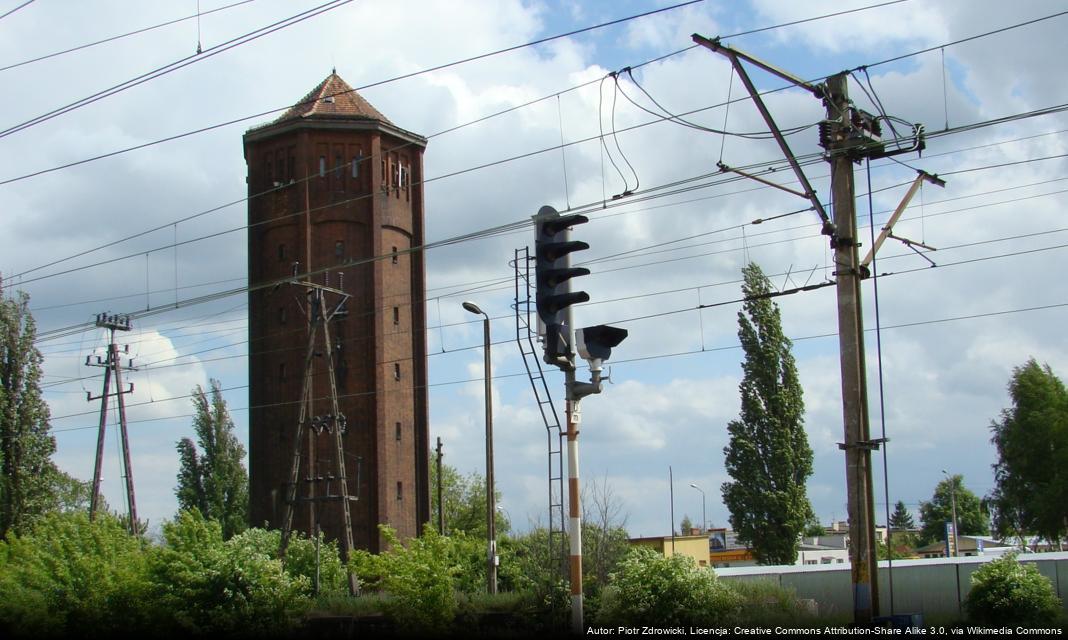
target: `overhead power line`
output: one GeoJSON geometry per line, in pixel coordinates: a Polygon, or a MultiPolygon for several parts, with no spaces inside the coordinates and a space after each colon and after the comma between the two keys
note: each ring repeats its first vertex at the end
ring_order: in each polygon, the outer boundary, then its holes
{"type": "Polygon", "coordinates": [[[0,20],[1,20],[16,12],[32,3],[35,0],[27,0],[21,4],[0,15],[0,20]]]}
{"type": "MultiPolygon", "coordinates": [[[[223,349],[238,347],[250,341],[245,340],[149,362],[139,368],[143,371],[147,371],[225,361],[257,355],[300,351],[301,347],[285,347],[177,363],[172,361],[223,349]]],[[[1044,253],[1068,248],[1068,242],[1056,245],[1019,250],[940,263],[939,269],[1044,253]]],[[[956,250],[1068,232],[1068,228],[1059,228],[1005,237],[1000,237],[941,247],[940,252],[945,253],[956,250]]],[[[671,316],[744,302],[744,298],[686,307],[615,320],[612,324],[624,324],[659,317],[671,316]]],[[[712,288],[737,283],[737,279],[672,290],[649,292],[593,302],[588,304],[602,304],[630,301],[686,291],[712,288]]],[[[815,290],[829,286],[834,282],[828,281],[811,285],[807,284],[774,293],[769,297],[777,297],[815,290]]],[[[48,390],[70,383],[94,379],[96,375],[91,375],[48,382],[41,387],[48,390]]],[[[879,277],[897,276],[917,272],[930,273],[933,268],[926,266],[880,273],[879,277]]],[[[346,345],[373,339],[373,335],[351,336],[341,342],[346,345]]],[[[460,347],[429,354],[434,356],[477,348],[479,344],[468,347],[460,347]]],[[[912,257],[911,251],[885,256],[883,261],[912,257]]],[[[427,327],[429,331],[445,326],[472,324],[472,320],[450,324],[427,327]]],[[[275,333],[271,337],[304,331],[301,328],[275,333]]],[[[793,238],[767,244],[778,244],[795,241],[800,238],[793,238]]],[[[789,275],[790,271],[768,275],[772,277],[789,275]]],[[[497,316],[493,320],[509,319],[513,316],[497,316]]],[[[507,344],[510,338],[493,344],[507,344]]],[[[610,271],[629,269],[634,267],[622,267],[610,271]]],[[[374,315],[376,311],[372,310],[364,315],[374,315]]],[[[828,267],[817,265],[816,269],[828,267]]],[[[966,208],[956,212],[972,210],[966,208]]],[[[392,360],[379,364],[390,364],[392,360]]]]}
{"type": "MultiPolygon", "coordinates": [[[[217,292],[157,307],[131,313],[136,318],[145,317],[192,305],[200,304],[262,288],[272,287],[279,283],[274,281],[253,287],[241,287],[217,292]]],[[[531,224],[526,218],[514,222],[466,234],[408,249],[406,252],[421,251],[475,239],[489,237],[526,228],[531,224]]],[[[90,325],[85,323],[40,333],[38,337],[39,341],[48,340],[78,334],[90,325]]],[[[375,256],[373,257],[320,269],[308,274],[299,274],[303,277],[314,275],[338,268],[372,262],[390,256],[375,256]]],[[[975,167],[954,172],[961,173],[982,170],[990,167],[975,167]]],[[[1023,162],[1039,161],[1062,157],[1058,155],[1028,160],[1023,162]]],[[[245,228],[244,227],[211,235],[215,236],[245,228]]],[[[591,203],[588,208],[603,207],[597,203],[591,203]]],[[[75,271],[98,265],[89,265],[71,270],[75,271]]],[[[814,154],[813,162],[818,161],[818,154],[814,154]]],[[[113,262],[119,259],[112,259],[104,262],[113,262]]],[[[131,255],[142,255],[142,251],[131,255]]],[[[625,203],[620,202],[612,204],[621,205],[625,203]]],[[[179,244],[191,243],[191,240],[179,244]]],[[[50,277],[59,273],[41,277],[50,277]]],[[[732,176],[731,180],[740,178],[732,176]]],[[[761,166],[767,163],[756,163],[761,166]]],[[[655,187],[649,190],[659,189],[655,187]]]]}
{"type": "MultiPolygon", "coordinates": [[[[239,118],[206,126],[201,128],[139,144],[11,178],[0,180],[0,186],[138,150],[274,114],[302,104],[290,104],[239,118]]],[[[702,0],[692,0],[686,2],[557,35],[455,61],[356,87],[352,91],[358,91],[417,76],[473,61],[548,42],[557,39],[571,36],[696,3],[702,0]]],[[[805,19],[722,36],[721,40],[755,33],[877,8],[908,0],[895,0],[864,7],[821,15],[805,19]]],[[[684,49],[688,50],[698,47],[695,45],[684,49]]]]}
{"type": "MultiPolygon", "coordinates": [[[[915,321],[883,326],[882,330],[899,329],[980,319],[1055,309],[1068,307],[1068,301],[1034,306],[915,321]]],[[[740,343],[707,348],[695,349],[686,351],[615,360],[614,365],[629,364],[692,355],[741,349],[740,343]]],[[[461,380],[431,383],[424,386],[430,388],[458,384],[483,383],[484,377],[461,380]]],[[[231,411],[246,411],[254,408],[259,409],[299,404],[300,400],[278,402],[261,405],[231,409],[231,411]]],[[[136,420],[129,420],[127,424],[154,422],[192,417],[193,413],[136,420]]],[[[835,337],[837,332],[790,337],[791,342],[797,342],[835,337]]],[[[97,428],[97,424],[83,426],[52,429],[50,433],[60,433],[97,428]]],[[[519,373],[493,375],[491,379],[498,380],[524,376],[528,374],[524,371],[519,373]]],[[[376,395],[377,390],[339,395],[340,398],[376,395]]],[[[470,350],[482,348],[481,344],[454,350],[470,350]]],[[[492,343],[496,345],[510,343],[511,338],[492,343]]],[[[248,384],[227,388],[233,390],[247,388],[248,384]]],[[[875,328],[866,328],[865,333],[874,332],[875,328]]],[[[744,299],[731,301],[735,304],[740,304],[744,299]]],[[[167,400],[177,400],[187,396],[179,396],[167,400]]],[[[64,417],[74,417],[81,414],[72,414],[64,417]]],[[[151,402],[139,404],[155,404],[151,402]]]]}
{"type": "Polygon", "coordinates": [[[201,17],[253,2],[254,0],[241,0],[231,4],[153,25],[77,46],[14,63],[4,66],[0,66],[0,72],[89,48],[103,44],[154,30],[189,20],[201,17]]]}
{"type": "MultiPolygon", "coordinates": [[[[359,91],[463,64],[564,38],[697,3],[704,0],[689,0],[685,2],[552,36],[443,64],[367,84],[352,89],[352,91],[359,91]]],[[[283,106],[183,133],[66,164],[2,181],[2,185],[40,175],[167,142],[281,112],[306,103],[296,103],[283,106]]],[[[13,128],[6,131],[0,131],[0,138],[8,134],[13,128]]],[[[333,0],[333,2],[349,3],[353,0],[333,0]]],[[[335,97],[349,92],[339,92],[331,95],[335,97]]],[[[37,122],[29,121],[23,125],[31,126],[37,122]]]]}
{"type": "Polygon", "coordinates": [[[180,69],[202,61],[224,52],[260,38],[348,4],[354,0],[331,0],[313,8],[239,36],[221,44],[190,55],[81,99],[0,131],[0,138],[5,137],[124,91],[180,69]]]}

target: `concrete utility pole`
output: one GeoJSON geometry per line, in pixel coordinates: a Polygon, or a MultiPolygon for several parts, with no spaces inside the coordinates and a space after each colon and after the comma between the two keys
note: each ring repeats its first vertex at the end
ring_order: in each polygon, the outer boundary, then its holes
{"type": "Polygon", "coordinates": [[[870,441],[860,284],[861,280],[857,241],[853,157],[844,150],[849,141],[851,128],[847,83],[847,75],[843,73],[827,78],[824,101],[830,137],[828,146],[835,234],[832,238],[837,289],[844,432],[844,442],[839,446],[845,451],[850,543],[855,623],[865,624],[878,614],[878,571],[874,540],[874,500],[872,487],[871,452],[873,445],[870,441]]]}
{"type": "MultiPolygon", "coordinates": [[[[97,315],[96,326],[109,329],[110,335],[107,354],[103,360],[97,355],[97,363],[92,363],[87,355],[86,366],[105,367],[102,395],[94,396],[87,391],[87,401],[101,400],[101,407],[89,516],[93,519],[98,506],[102,469],[104,444],[109,398],[115,395],[118,405],[121,449],[129,518],[129,528],[131,533],[137,533],[138,522],[126,418],[124,396],[134,390],[131,382],[129,389],[124,389],[121,376],[124,367],[121,362],[118,348],[115,342],[115,330],[129,331],[132,327],[129,315],[112,315],[103,313],[97,315]],[[115,379],[116,392],[110,393],[110,379],[113,374],[115,379]]],[[[133,370],[132,362],[125,369],[133,370]]]]}
{"type": "Polygon", "coordinates": [[[896,238],[918,253],[913,244],[933,251],[924,244],[892,236],[892,226],[924,180],[944,187],[942,180],[922,171],[863,262],[858,261],[853,163],[865,158],[885,157],[922,150],[924,146],[923,125],[913,125],[912,144],[905,146],[902,139],[895,140],[891,149],[881,141],[879,121],[887,115],[874,116],[849,105],[846,72],[830,77],[822,84],[813,84],[714,39],[693,34],[694,42],[724,56],[730,61],[791,167],[803,191],[797,191],[719,163],[720,171],[732,172],[807,199],[823,222],[822,234],[829,236],[834,255],[838,310],[844,426],[844,441],[840,446],[846,455],[850,548],[855,625],[867,625],[878,612],[878,582],[871,461],[871,452],[886,441],[870,438],[866,382],[860,283],[868,274],[868,267],[885,238],[896,238]],[[831,169],[833,221],[827,214],[743,65],[743,61],[794,84],[821,99],[826,108],[826,119],[820,123],[820,143],[826,150],[831,169]]]}

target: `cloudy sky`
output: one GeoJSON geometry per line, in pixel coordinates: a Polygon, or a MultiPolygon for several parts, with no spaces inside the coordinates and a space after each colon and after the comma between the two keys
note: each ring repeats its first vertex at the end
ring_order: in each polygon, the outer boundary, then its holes
{"type": "MultiPolygon", "coordinates": [[[[675,477],[675,518],[700,519],[704,489],[709,523],[725,526],[728,516],[720,498],[727,422],[737,416],[741,353],[736,337],[740,270],[747,260],[759,263],[778,289],[821,282],[831,277],[828,244],[805,200],[755,182],[716,173],[716,163],[775,170],[770,179],[797,187],[777,147],[766,139],[721,135],[694,126],[754,134],[768,131],[724,57],[692,45],[691,33],[713,36],[808,80],[868,65],[849,80],[855,104],[927,127],[927,150],[855,166],[861,237],[885,221],[919,168],[945,177],[946,188],[922,187],[895,232],[938,249],[926,259],[892,240],[878,254],[883,396],[879,392],[874,280],[863,285],[873,432],[888,436],[888,498],[917,510],[947,469],[980,495],[993,488],[989,423],[1008,402],[1005,388],[1013,367],[1032,357],[1068,374],[1063,327],[1068,285],[1060,272],[1066,243],[1065,86],[1060,62],[1068,58],[1063,3],[908,0],[894,3],[761,0],[699,3],[394,81],[389,79],[667,6],[668,2],[354,0],[230,49],[226,42],[323,4],[276,0],[202,0],[199,24],[194,0],[164,2],[39,0],[0,20],[0,76],[5,102],[0,125],[0,268],[6,288],[27,290],[39,327],[59,465],[79,478],[91,479],[98,403],[86,403],[86,391],[100,393],[100,370],[84,366],[87,354],[100,353],[107,336],[88,326],[97,312],[150,312],[124,337],[138,366],[128,412],[139,513],[155,524],[174,515],[175,441],[191,434],[189,390],[219,378],[241,435],[247,434],[247,307],[243,293],[193,305],[195,297],[241,288],[246,281],[245,187],[241,134],[303,96],[334,68],[396,124],[430,137],[425,159],[428,242],[526,219],[547,203],[560,210],[597,205],[573,236],[588,241],[591,275],[580,282],[593,300],[575,310],[577,325],[616,324],[631,332],[612,357],[612,384],[583,403],[582,474],[608,483],[623,504],[633,536],[670,533],[669,466],[675,477]],[[187,65],[68,111],[65,107],[177,61],[187,65]],[[171,20],[171,25],[42,60],[36,58],[171,20]],[[146,147],[54,171],[47,170],[140,145],[146,147]],[[685,115],[686,122],[664,120],[665,111],[685,115]],[[606,75],[633,66],[617,83],[606,75]]],[[[483,472],[481,327],[459,304],[472,299],[493,316],[495,448],[503,506],[519,529],[547,520],[546,437],[515,341],[511,260],[516,249],[534,243],[532,228],[427,252],[431,439],[442,437],[448,462],[463,472],[483,472]]],[[[816,456],[809,497],[823,522],[846,518],[835,292],[827,288],[779,299],[805,390],[806,428],[816,456]]],[[[787,88],[765,98],[797,154],[815,159],[805,171],[825,202],[829,199],[826,163],[818,161],[817,129],[824,108],[809,93],[787,88]]],[[[106,446],[104,490],[111,506],[123,505],[116,439],[106,446]]],[[[761,91],[785,88],[783,80],[752,70],[761,91]]],[[[875,467],[878,510],[885,503],[882,456],[875,467]]],[[[553,370],[547,376],[561,408],[563,377],[553,370]]]]}

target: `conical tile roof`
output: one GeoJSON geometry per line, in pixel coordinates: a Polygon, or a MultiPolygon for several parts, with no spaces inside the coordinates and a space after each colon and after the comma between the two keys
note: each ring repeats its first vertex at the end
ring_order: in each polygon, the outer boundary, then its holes
{"type": "Polygon", "coordinates": [[[302,99],[271,124],[275,124],[301,118],[337,118],[374,120],[388,124],[392,124],[386,117],[361,96],[336,73],[332,73],[302,99]]]}

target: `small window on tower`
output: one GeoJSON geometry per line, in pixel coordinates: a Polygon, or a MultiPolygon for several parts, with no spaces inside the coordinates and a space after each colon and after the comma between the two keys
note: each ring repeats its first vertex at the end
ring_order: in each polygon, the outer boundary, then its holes
{"type": "Polygon", "coordinates": [[[401,378],[401,368],[399,363],[394,363],[394,374],[395,380],[400,380],[401,378]]]}
{"type": "Polygon", "coordinates": [[[278,257],[279,261],[284,261],[286,258],[286,246],[284,243],[278,245],[278,257]]]}
{"type": "Polygon", "coordinates": [[[402,437],[401,422],[395,422],[395,440],[400,441],[402,437]]]}
{"type": "Polygon", "coordinates": [[[398,264],[398,249],[395,245],[392,248],[392,264],[398,264]]]}
{"type": "Polygon", "coordinates": [[[271,185],[273,181],[272,164],[271,160],[268,156],[265,163],[265,173],[267,184],[271,185]]]}
{"type": "Polygon", "coordinates": [[[344,257],[345,251],[344,246],[344,242],[340,240],[335,242],[334,254],[336,258],[340,259],[344,257]]]}
{"type": "Polygon", "coordinates": [[[279,324],[286,324],[287,320],[287,311],[285,307],[279,307],[279,324]]]}
{"type": "Polygon", "coordinates": [[[393,324],[395,325],[399,325],[400,318],[399,315],[399,307],[394,306],[396,307],[393,307],[393,324]]]}
{"type": "Polygon", "coordinates": [[[284,383],[287,379],[287,372],[285,363],[280,363],[279,368],[279,381],[284,383]]]}
{"type": "Polygon", "coordinates": [[[326,156],[322,155],[319,158],[319,177],[325,177],[326,173],[326,156]]]}
{"type": "Polygon", "coordinates": [[[359,178],[360,164],[362,161],[362,150],[355,155],[352,160],[351,173],[351,178],[359,178]]]}
{"type": "Polygon", "coordinates": [[[403,485],[401,481],[397,481],[396,485],[397,497],[396,499],[399,501],[403,500],[403,485]]]}
{"type": "Polygon", "coordinates": [[[336,183],[334,188],[337,190],[344,190],[343,160],[341,155],[335,155],[335,166],[334,171],[336,183]]]}

